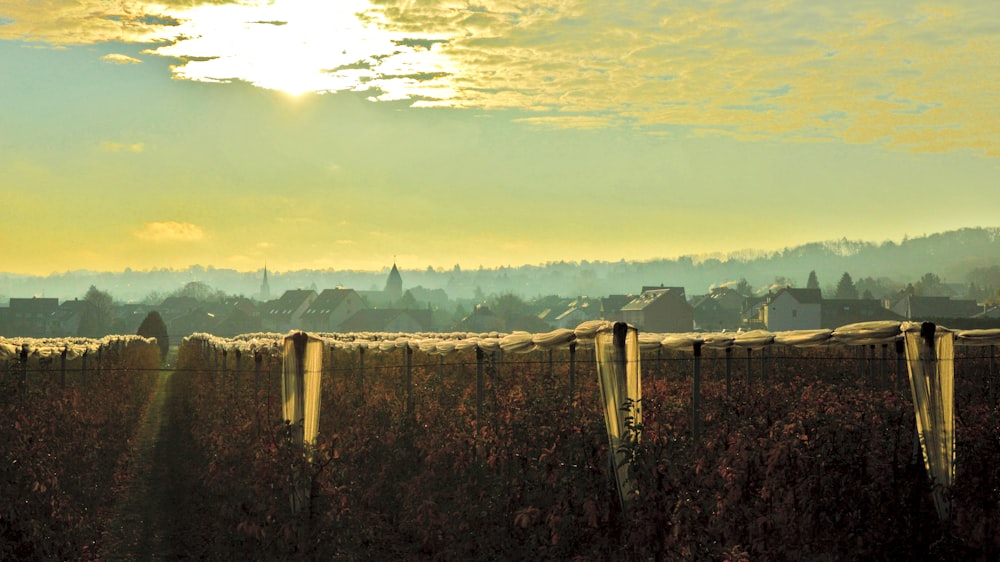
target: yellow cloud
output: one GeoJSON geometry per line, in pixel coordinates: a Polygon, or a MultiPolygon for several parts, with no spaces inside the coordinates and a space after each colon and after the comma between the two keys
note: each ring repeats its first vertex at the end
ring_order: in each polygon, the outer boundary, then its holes
{"type": "Polygon", "coordinates": [[[144,152],[145,146],[143,142],[133,143],[122,143],[109,141],[101,142],[101,149],[106,152],[126,152],[139,153],[144,152]]]}
{"type": "Polygon", "coordinates": [[[192,242],[202,240],[205,236],[202,228],[196,225],[187,222],[167,221],[161,222],[146,222],[141,229],[135,232],[135,236],[139,239],[156,242],[192,242]]]}
{"type": "MultiPolygon", "coordinates": [[[[625,10],[613,0],[549,0],[532,4],[507,0],[479,0],[472,9],[465,1],[416,2],[412,0],[279,0],[256,2],[54,0],[43,4],[22,1],[3,8],[10,23],[0,26],[0,37],[71,45],[103,42],[162,43],[148,53],[181,59],[171,70],[177,78],[204,81],[243,80],[261,87],[291,92],[351,90],[369,92],[371,101],[410,100],[414,107],[530,111],[524,122],[546,127],[587,128],[605,125],[639,127],[659,135],[665,126],[716,132],[743,139],[764,138],[800,142],[837,140],[919,151],[972,150],[988,156],[1000,152],[1000,115],[993,106],[1000,97],[1000,35],[992,29],[1000,14],[1000,3],[958,0],[943,8],[914,3],[874,3],[859,11],[855,4],[796,0],[705,3],[699,0],[648,3],[625,10]]],[[[107,55],[110,62],[133,62],[123,55],[107,55]]]]}
{"type": "Polygon", "coordinates": [[[137,64],[142,62],[142,60],[127,55],[115,53],[111,53],[101,57],[101,61],[102,60],[113,63],[120,64],[137,64]]]}

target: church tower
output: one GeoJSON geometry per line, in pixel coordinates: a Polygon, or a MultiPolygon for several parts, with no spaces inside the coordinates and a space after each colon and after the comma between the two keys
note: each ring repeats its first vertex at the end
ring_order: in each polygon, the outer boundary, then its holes
{"type": "Polygon", "coordinates": [[[271,299],[266,262],[265,264],[263,274],[263,279],[261,285],[259,296],[259,302],[265,302],[271,299]]]}
{"type": "Polygon", "coordinates": [[[402,279],[395,263],[394,263],[388,277],[385,289],[384,291],[387,297],[393,301],[395,301],[401,298],[403,293],[402,288],[402,279]]]}

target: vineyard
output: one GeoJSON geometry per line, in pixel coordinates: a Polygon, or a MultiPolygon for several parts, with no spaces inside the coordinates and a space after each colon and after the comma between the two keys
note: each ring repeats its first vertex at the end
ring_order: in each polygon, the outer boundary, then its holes
{"type": "MultiPolygon", "coordinates": [[[[312,334],[323,346],[318,372],[318,428],[305,447],[285,419],[288,361],[284,335],[254,334],[227,340],[196,334],[182,343],[165,407],[176,449],[162,461],[170,464],[168,515],[159,519],[162,558],[275,560],[402,559],[855,560],[941,559],[994,560],[1000,557],[1000,427],[993,333],[957,333],[954,360],[954,484],[933,488],[919,443],[906,361],[897,345],[899,325],[839,332],[663,335],[639,334],[637,367],[641,366],[641,416],[620,444],[636,496],[623,504],[616,486],[592,334],[583,328],[546,334],[312,334]],[[943,523],[934,493],[945,495],[951,510],[943,523]]],[[[27,367],[14,357],[4,370],[3,493],[9,501],[0,519],[3,559],[100,559],[117,557],[104,533],[116,490],[128,484],[128,447],[157,380],[144,347],[138,347],[110,366],[60,385],[59,357],[22,386],[27,367]]]]}
{"type": "Polygon", "coordinates": [[[132,439],[143,416],[157,376],[160,359],[155,340],[132,337],[108,337],[101,340],[8,340],[0,338],[0,387],[0,493],[0,560],[58,560],[97,559],[97,550],[112,523],[115,494],[126,480],[132,439]]]}

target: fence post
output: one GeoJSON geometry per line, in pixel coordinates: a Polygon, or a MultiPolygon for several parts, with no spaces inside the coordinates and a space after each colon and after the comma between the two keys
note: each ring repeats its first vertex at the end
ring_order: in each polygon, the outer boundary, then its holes
{"type": "Polygon", "coordinates": [[[725,349],[726,360],[725,373],[725,385],[726,393],[727,397],[731,395],[732,355],[733,348],[731,346],[726,348],[725,349]]]}
{"type": "Polygon", "coordinates": [[[990,405],[995,407],[996,401],[996,389],[997,383],[995,373],[995,346],[991,344],[989,347],[989,369],[988,378],[990,405]]]}
{"type": "Polygon", "coordinates": [[[569,344],[569,359],[570,363],[569,367],[570,371],[569,376],[569,389],[570,405],[573,406],[575,395],[575,379],[576,373],[575,364],[576,342],[574,342],[569,344]]]}
{"type": "Polygon", "coordinates": [[[746,350],[747,354],[746,361],[746,387],[748,394],[751,390],[752,386],[752,377],[751,373],[752,365],[752,348],[748,347],[746,350]]]}
{"type": "Polygon", "coordinates": [[[880,363],[879,386],[880,390],[885,390],[888,386],[887,373],[887,369],[886,365],[887,361],[888,345],[884,342],[881,346],[881,359],[880,363]]]}
{"type": "Polygon", "coordinates": [[[88,360],[89,349],[85,349],[82,357],[81,376],[81,382],[83,387],[86,387],[87,377],[87,358],[88,360]]]}
{"type": "Polygon", "coordinates": [[[98,346],[98,352],[96,369],[96,373],[99,377],[102,373],[103,365],[103,351],[104,345],[103,343],[98,346]]]}
{"type": "Polygon", "coordinates": [[[19,356],[21,371],[21,379],[19,385],[19,390],[22,395],[26,394],[27,386],[27,365],[29,353],[29,349],[28,344],[22,344],[21,352],[19,356]]]}
{"type": "Polygon", "coordinates": [[[227,371],[228,362],[227,360],[228,354],[228,350],[223,349],[221,353],[222,357],[221,374],[221,385],[223,389],[227,386],[229,382],[227,379],[228,372],[227,371]]]}
{"type": "Polygon", "coordinates": [[[254,383],[255,381],[254,390],[254,400],[256,400],[259,395],[260,377],[260,373],[262,362],[262,355],[260,350],[254,350],[254,383]]]}
{"type": "Polygon", "coordinates": [[[553,359],[553,350],[550,348],[548,351],[548,376],[551,378],[554,372],[553,359]]]}
{"type": "Polygon", "coordinates": [[[234,391],[238,389],[240,385],[241,373],[241,365],[242,353],[240,349],[236,349],[235,354],[235,364],[233,372],[234,391]]]}
{"type": "Polygon", "coordinates": [[[766,357],[769,350],[769,346],[761,347],[760,354],[760,378],[763,386],[767,382],[766,367],[766,357]]]}
{"type": "Polygon", "coordinates": [[[481,348],[477,345],[476,349],[477,371],[476,384],[477,382],[476,403],[476,427],[478,431],[482,426],[481,412],[484,400],[484,362],[483,364],[484,354],[481,348]]]}
{"type": "Polygon", "coordinates": [[[909,376],[905,371],[907,369],[905,355],[905,342],[900,336],[895,342],[897,357],[896,377],[895,388],[898,392],[902,379],[909,376]]]}
{"type": "Polygon", "coordinates": [[[439,355],[439,372],[438,370],[439,378],[439,383],[443,386],[444,378],[444,374],[445,360],[444,355],[439,355]]]}
{"type": "Polygon", "coordinates": [[[701,428],[700,409],[701,364],[702,342],[698,341],[693,343],[694,361],[694,368],[692,398],[692,433],[694,442],[698,443],[700,439],[701,428]]]}
{"type": "Polygon", "coordinates": [[[64,389],[66,388],[66,365],[67,359],[68,347],[64,347],[61,353],[60,378],[61,388],[64,389]]]}
{"type": "Polygon", "coordinates": [[[365,394],[364,391],[364,355],[365,347],[359,347],[358,350],[359,353],[358,358],[358,377],[359,399],[359,405],[364,403],[365,394]]]}
{"type": "Polygon", "coordinates": [[[406,414],[408,417],[413,414],[414,404],[412,392],[412,349],[408,344],[405,348],[405,378],[406,400],[406,414]]]}

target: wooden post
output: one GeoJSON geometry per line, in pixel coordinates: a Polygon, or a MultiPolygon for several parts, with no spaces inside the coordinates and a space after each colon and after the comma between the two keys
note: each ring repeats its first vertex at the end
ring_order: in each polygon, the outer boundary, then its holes
{"type": "Polygon", "coordinates": [[[897,357],[896,377],[895,388],[898,391],[904,377],[908,378],[905,355],[905,344],[903,338],[898,338],[895,342],[895,346],[897,357]]]}
{"type": "Polygon", "coordinates": [[[66,367],[68,348],[65,346],[61,353],[60,378],[61,388],[64,389],[66,388],[66,367]]]}
{"type": "Polygon", "coordinates": [[[81,373],[81,382],[82,386],[86,387],[87,375],[87,362],[89,351],[88,349],[84,351],[82,358],[81,373]]]}
{"type": "Polygon", "coordinates": [[[732,354],[733,348],[730,346],[725,349],[726,360],[725,371],[725,385],[726,393],[727,397],[731,395],[732,367],[732,354]]]}
{"type": "Polygon", "coordinates": [[[256,401],[259,395],[260,377],[260,372],[262,364],[262,355],[260,350],[254,350],[254,394],[253,396],[256,401]]]}
{"type": "Polygon", "coordinates": [[[241,380],[241,365],[242,353],[240,349],[235,350],[235,364],[233,372],[234,390],[236,390],[239,388],[241,380]]]}
{"type": "Polygon", "coordinates": [[[752,348],[746,348],[747,355],[746,360],[746,387],[748,394],[751,390],[752,386],[752,377],[751,373],[752,365],[752,348]]]}
{"type": "Polygon", "coordinates": [[[700,407],[701,365],[702,347],[702,342],[696,342],[693,344],[694,360],[694,369],[692,395],[692,434],[694,442],[698,443],[700,439],[701,428],[700,407]]]}
{"type": "Polygon", "coordinates": [[[27,344],[22,344],[21,351],[19,357],[20,362],[21,378],[19,385],[19,390],[22,395],[26,394],[27,388],[27,367],[29,352],[29,348],[27,344]]]}
{"type": "Polygon", "coordinates": [[[365,347],[358,347],[358,378],[359,400],[359,405],[364,403],[364,399],[365,395],[364,390],[364,355],[365,347]]]}
{"type": "Polygon", "coordinates": [[[761,348],[760,353],[760,378],[763,385],[767,382],[766,357],[769,347],[766,346],[761,348]]]}
{"type": "Polygon", "coordinates": [[[439,382],[443,388],[444,378],[444,372],[445,362],[444,355],[439,355],[439,382]]]}
{"type": "Polygon", "coordinates": [[[997,384],[995,366],[995,346],[991,344],[989,347],[989,370],[988,377],[990,405],[995,407],[996,401],[996,388],[997,384]]]}
{"type": "Polygon", "coordinates": [[[98,348],[98,352],[96,370],[97,375],[99,376],[102,374],[103,364],[103,350],[104,346],[102,343],[98,348]]]}
{"type": "Polygon", "coordinates": [[[408,417],[413,415],[414,403],[412,392],[412,349],[408,344],[405,348],[405,375],[404,380],[406,396],[406,413],[408,417]]]}
{"type": "Polygon", "coordinates": [[[227,370],[227,364],[228,350],[223,349],[221,353],[222,357],[221,372],[221,385],[224,389],[228,383],[227,370]]]}
{"type": "Polygon", "coordinates": [[[553,375],[554,371],[553,350],[549,348],[548,353],[548,375],[550,379],[553,375]]]}
{"type": "Polygon", "coordinates": [[[885,390],[888,386],[887,371],[886,362],[887,364],[888,345],[884,343],[881,346],[881,359],[880,363],[879,386],[880,390],[885,390]]]}
{"type": "Polygon", "coordinates": [[[571,406],[573,405],[575,396],[575,382],[576,372],[575,364],[576,342],[574,342],[569,344],[569,362],[570,360],[569,369],[570,370],[569,377],[569,397],[571,406]]]}
{"type": "Polygon", "coordinates": [[[481,412],[484,400],[484,361],[483,363],[484,354],[481,348],[477,346],[476,349],[477,371],[476,384],[477,382],[476,403],[476,424],[477,432],[482,426],[482,419],[481,412]]]}

